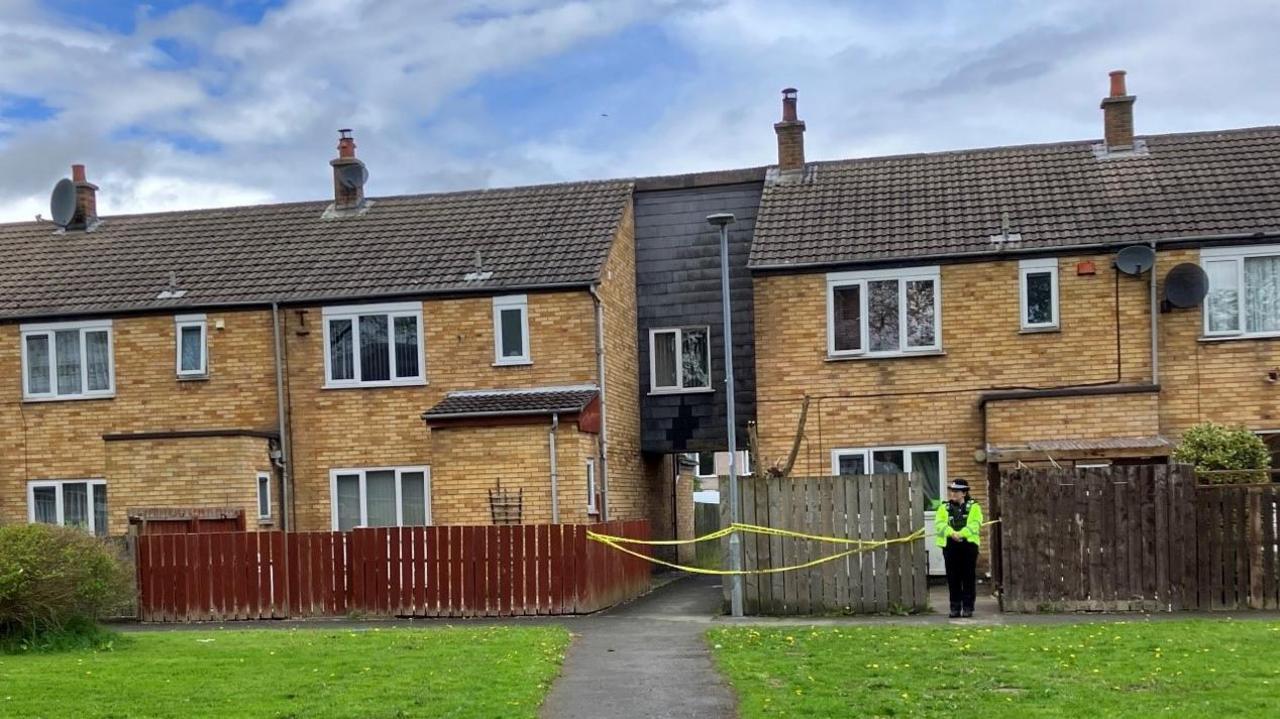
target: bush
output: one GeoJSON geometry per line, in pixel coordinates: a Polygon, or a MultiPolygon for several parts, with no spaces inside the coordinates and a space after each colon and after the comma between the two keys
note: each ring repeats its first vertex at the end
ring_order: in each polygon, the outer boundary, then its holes
{"type": "Polygon", "coordinates": [[[1257,435],[1241,427],[1228,427],[1205,421],[1188,429],[1172,456],[1175,461],[1194,465],[1203,481],[1211,483],[1247,483],[1268,481],[1271,456],[1265,444],[1257,435]]]}
{"type": "Polygon", "coordinates": [[[0,641],[7,645],[37,646],[44,643],[41,638],[68,634],[83,635],[93,632],[97,619],[131,599],[132,588],[128,570],[116,557],[114,550],[104,542],[80,530],[40,524],[0,526],[0,641]]]}

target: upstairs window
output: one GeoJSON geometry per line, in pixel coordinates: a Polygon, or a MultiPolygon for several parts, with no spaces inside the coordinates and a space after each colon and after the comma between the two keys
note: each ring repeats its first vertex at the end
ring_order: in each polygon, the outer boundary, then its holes
{"type": "Polygon", "coordinates": [[[56,481],[33,481],[28,484],[29,522],[80,528],[97,536],[106,536],[108,528],[107,503],[107,493],[105,481],[100,479],[56,481]]]}
{"type": "Polygon", "coordinates": [[[656,329],[650,331],[650,365],[651,393],[672,393],[696,391],[705,391],[711,389],[709,327],[676,328],[656,329]]]}
{"type": "Polygon", "coordinates": [[[937,266],[880,271],[832,273],[827,276],[828,355],[832,357],[859,356],[892,356],[940,350],[939,272],[937,266]]]}
{"type": "Polygon", "coordinates": [[[493,298],[493,317],[495,341],[495,365],[529,364],[531,360],[529,345],[528,312],[527,297],[523,295],[497,297],[493,298]]]}
{"type": "Polygon", "coordinates": [[[1232,248],[1209,248],[1201,251],[1201,263],[1208,277],[1209,288],[1204,307],[1204,332],[1206,336],[1280,336],[1280,245],[1232,248]]]}
{"type": "Polygon", "coordinates": [[[176,365],[178,378],[198,378],[208,376],[207,349],[207,323],[204,315],[180,315],[175,317],[176,351],[176,365]]]}
{"type": "Polygon", "coordinates": [[[399,304],[329,307],[323,309],[324,327],[326,388],[392,386],[425,384],[421,303],[399,304]]]}
{"type": "Polygon", "coordinates": [[[1024,260],[1019,263],[1021,328],[1025,330],[1046,330],[1055,329],[1059,327],[1058,305],[1058,270],[1056,257],[1043,259],[1024,260]]]}
{"type": "Polygon", "coordinates": [[[112,357],[111,320],[22,325],[21,330],[24,399],[37,401],[44,400],[87,399],[112,396],[114,392],[112,357]]]}

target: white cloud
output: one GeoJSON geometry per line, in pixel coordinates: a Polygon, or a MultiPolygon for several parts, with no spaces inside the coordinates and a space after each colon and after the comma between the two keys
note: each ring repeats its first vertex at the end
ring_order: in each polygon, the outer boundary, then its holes
{"type": "Polygon", "coordinates": [[[895,3],[745,0],[689,2],[510,0],[432,2],[293,0],[253,24],[196,5],[161,16],[143,11],[131,35],[51,13],[37,3],[12,0],[0,3],[0,95],[36,96],[60,114],[43,122],[0,117],[0,220],[27,219],[47,205],[47,190],[72,161],[87,163],[104,211],[135,211],[325,197],[336,127],[352,126],[371,173],[370,193],[382,194],[771,164],[780,87],[797,85],[811,159],[1095,137],[1101,132],[1097,102],[1106,89],[1106,70],[1128,68],[1140,132],[1162,132],[1275,123],[1280,111],[1273,46],[1278,17],[1270,0],[1141,2],[910,0],[895,3]],[[643,31],[663,34],[672,47],[636,51],[631,72],[581,89],[580,104],[600,102],[610,109],[607,122],[590,112],[564,112],[561,123],[527,138],[501,130],[525,120],[522,111],[499,115],[469,95],[493,76],[511,77],[534,63],[577,62],[572,52],[586,42],[618,42],[643,31]],[[645,75],[661,63],[677,64],[676,80],[657,95],[645,75]],[[193,62],[174,63],[151,44],[160,37],[178,42],[193,62]]]}

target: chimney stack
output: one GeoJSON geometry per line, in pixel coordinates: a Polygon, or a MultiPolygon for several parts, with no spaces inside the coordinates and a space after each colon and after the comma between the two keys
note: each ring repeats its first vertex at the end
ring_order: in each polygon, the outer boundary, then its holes
{"type": "Polygon", "coordinates": [[[1126,93],[1125,70],[1110,71],[1110,95],[1101,101],[1101,108],[1104,112],[1104,140],[1108,150],[1125,150],[1133,148],[1134,140],[1133,107],[1136,97],[1126,93]]]}
{"type": "Polygon", "coordinates": [[[805,122],[798,120],[796,106],[797,92],[795,88],[787,88],[782,91],[783,97],[783,112],[782,121],[774,125],[778,143],[778,166],[781,173],[800,173],[805,166],[804,141],[805,122]]]}
{"type": "Polygon", "coordinates": [[[360,207],[364,202],[363,186],[367,175],[362,162],[356,158],[356,145],[350,129],[339,129],[340,137],[337,147],[338,157],[330,161],[333,171],[334,193],[334,210],[348,210],[360,207]]]}
{"type": "Polygon", "coordinates": [[[76,193],[76,209],[69,227],[89,227],[97,223],[96,202],[96,196],[97,186],[87,181],[85,168],[84,164],[74,164],[71,166],[72,172],[72,180],[74,184],[76,193]]]}

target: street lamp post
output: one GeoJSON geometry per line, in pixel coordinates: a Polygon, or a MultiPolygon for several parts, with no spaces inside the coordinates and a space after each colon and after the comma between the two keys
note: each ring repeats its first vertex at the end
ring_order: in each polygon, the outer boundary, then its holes
{"type": "MultiPolygon", "coordinates": [[[[723,320],[724,353],[729,463],[729,496],[731,521],[735,523],[741,522],[741,515],[736,448],[735,389],[733,369],[728,252],[728,225],[734,222],[736,218],[732,213],[717,213],[707,216],[708,223],[719,228],[720,239],[721,297],[723,320]]],[[[743,603],[742,576],[736,573],[731,576],[731,614],[735,617],[743,617],[743,603]]],[[[741,540],[738,531],[729,536],[730,558],[730,569],[736,572],[741,570],[741,540]]]]}

